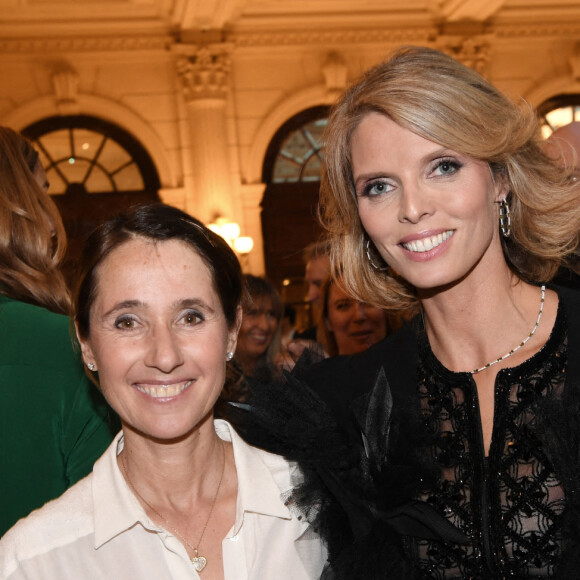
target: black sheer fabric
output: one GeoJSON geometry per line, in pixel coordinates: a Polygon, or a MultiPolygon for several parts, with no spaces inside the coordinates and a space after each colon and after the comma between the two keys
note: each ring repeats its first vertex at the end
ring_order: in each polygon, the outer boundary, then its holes
{"type": "Polygon", "coordinates": [[[419,345],[418,395],[423,420],[421,425],[432,438],[424,451],[440,468],[438,481],[432,489],[426,489],[418,498],[433,506],[472,539],[469,544],[448,544],[431,540],[409,539],[407,543],[409,554],[427,578],[515,578],[554,577],[561,556],[562,534],[561,516],[565,506],[564,491],[544,447],[540,431],[543,402],[562,398],[567,360],[566,326],[563,313],[560,309],[550,339],[541,351],[518,367],[503,369],[497,375],[495,389],[495,413],[492,440],[488,458],[484,453],[476,386],[471,373],[451,373],[432,354],[424,332],[420,332],[419,345]]]}
{"type": "Polygon", "coordinates": [[[288,501],[306,517],[326,541],[330,555],[322,580],[388,580],[451,579],[500,580],[519,578],[552,578],[574,580],[580,577],[580,336],[580,294],[557,287],[560,300],[556,321],[546,346],[520,366],[499,370],[495,385],[495,416],[490,451],[485,457],[476,385],[471,374],[449,372],[433,355],[419,318],[362,354],[297,366],[297,372],[274,384],[255,384],[249,402],[230,406],[230,420],[249,442],[298,462],[304,475],[288,501]]]}

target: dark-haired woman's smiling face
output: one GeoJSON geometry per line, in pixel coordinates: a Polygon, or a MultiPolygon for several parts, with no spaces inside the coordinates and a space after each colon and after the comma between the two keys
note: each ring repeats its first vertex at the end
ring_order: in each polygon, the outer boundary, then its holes
{"type": "Polygon", "coordinates": [[[211,424],[213,406],[224,384],[226,352],[235,350],[236,331],[228,328],[220,301],[215,291],[210,271],[196,252],[182,241],[151,242],[138,237],[115,249],[97,269],[97,295],[90,313],[90,336],[81,343],[85,362],[95,362],[101,387],[107,399],[120,416],[124,426],[156,439],[174,439],[184,436],[202,424],[211,424]]]}

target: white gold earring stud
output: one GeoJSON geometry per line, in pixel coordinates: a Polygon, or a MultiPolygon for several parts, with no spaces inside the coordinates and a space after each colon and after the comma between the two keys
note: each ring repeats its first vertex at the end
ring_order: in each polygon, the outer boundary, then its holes
{"type": "Polygon", "coordinates": [[[96,369],[96,365],[93,363],[87,363],[87,366],[90,371],[95,371],[96,369]]]}
{"type": "Polygon", "coordinates": [[[226,353],[226,361],[231,361],[233,359],[234,355],[234,353],[230,351],[226,353]]]}

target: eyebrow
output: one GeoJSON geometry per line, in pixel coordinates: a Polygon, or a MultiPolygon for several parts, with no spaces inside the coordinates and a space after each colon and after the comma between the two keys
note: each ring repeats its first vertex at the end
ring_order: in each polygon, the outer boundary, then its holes
{"type": "MultiPolygon", "coordinates": [[[[197,298],[187,298],[185,299],[179,300],[172,304],[175,309],[188,308],[202,308],[214,314],[215,310],[208,303],[201,299],[197,298]]],[[[148,305],[144,302],[139,300],[125,300],[116,304],[108,311],[103,315],[106,317],[110,316],[119,311],[132,308],[139,308],[148,309],[148,305]]]]}

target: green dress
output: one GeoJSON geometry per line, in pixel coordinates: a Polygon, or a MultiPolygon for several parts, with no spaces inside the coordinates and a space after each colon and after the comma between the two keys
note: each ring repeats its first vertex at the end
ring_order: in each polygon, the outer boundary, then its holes
{"type": "Polygon", "coordinates": [[[92,471],[93,464],[111,442],[116,425],[114,415],[95,386],[85,376],[80,356],[73,348],[69,330],[68,318],[42,308],[0,296],[0,537],[19,519],[50,500],[60,496],[66,489],[92,471]]]}

